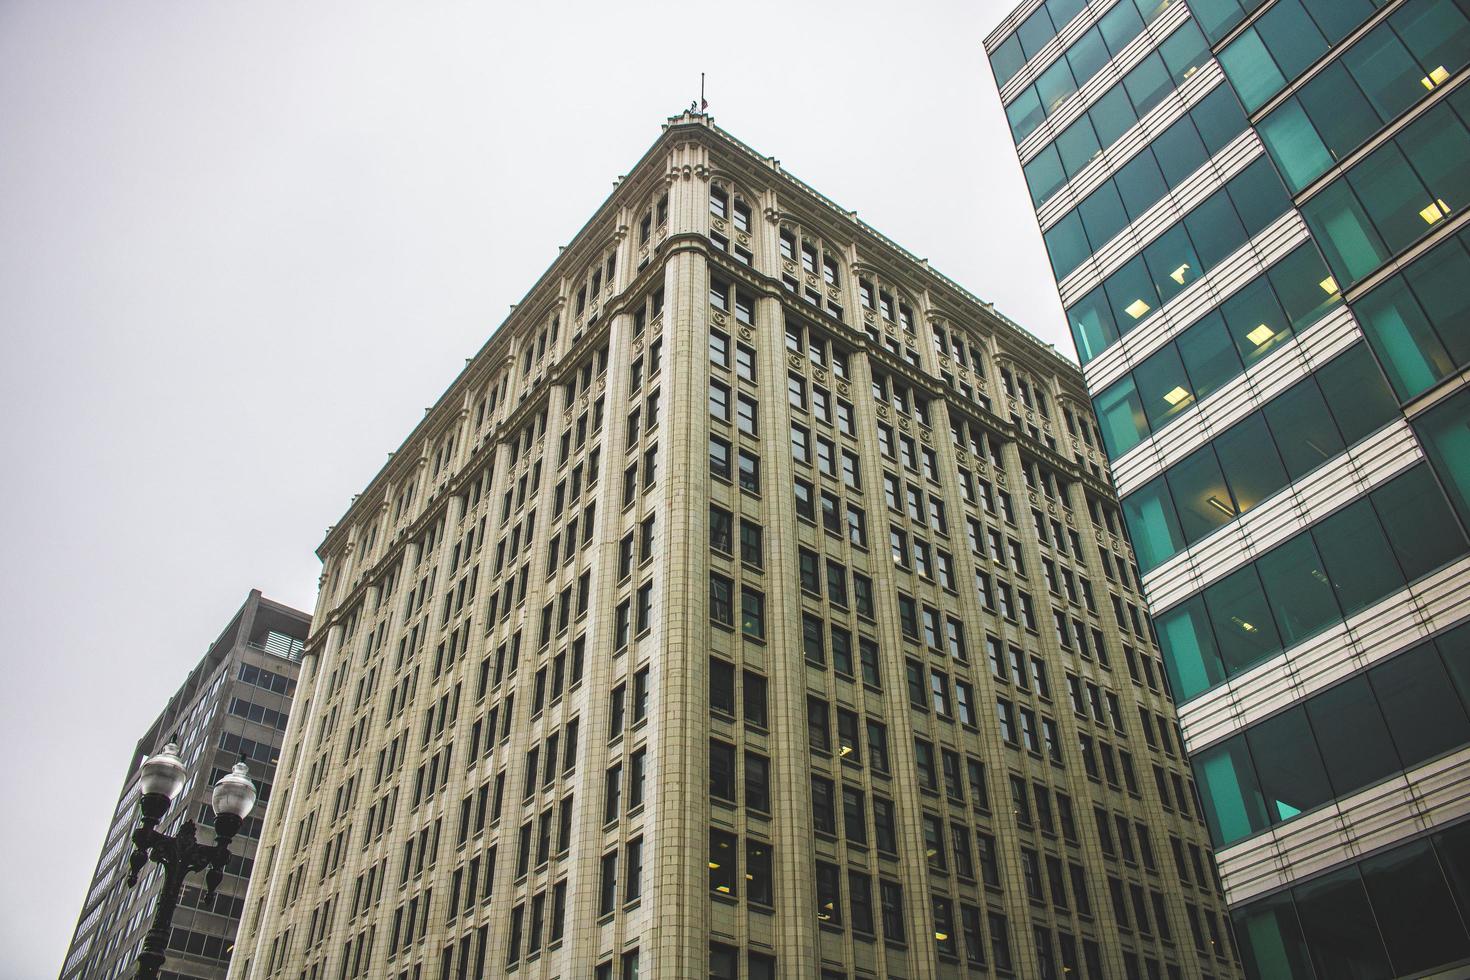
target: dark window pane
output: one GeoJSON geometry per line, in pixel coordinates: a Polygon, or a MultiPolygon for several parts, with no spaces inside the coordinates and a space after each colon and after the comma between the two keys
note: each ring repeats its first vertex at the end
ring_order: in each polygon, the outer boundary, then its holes
{"type": "Polygon", "coordinates": [[[1304,706],[1322,754],[1322,760],[1335,795],[1340,798],[1372,784],[1400,770],[1401,766],[1378,705],[1366,678],[1361,675],[1310,698],[1304,706]]]}
{"type": "Polygon", "coordinates": [[[1466,551],[1465,537],[1427,466],[1419,465],[1372,492],[1370,496],[1407,579],[1412,582],[1466,551]]]}
{"type": "Polygon", "coordinates": [[[1451,900],[1450,894],[1429,841],[1419,841],[1364,860],[1359,867],[1396,975],[1404,976],[1456,961],[1470,955],[1470,940],[1451,900]]]}
{"type": "Polygon", "coordinates": [[[1470,741],[1470,723],[1434,646],[1426,644],[1371,669],[1368,678],[1381,707],[1394,743],[1405,767],[1412,767],[1470,741]]]}
{"type": "Polygon", "coordinates": [[[1285,646],[1289,646],[1312,635],[1325,626],[1341,619],[1341,613],[1323,569],[1323,564],[1310,535],[1302,535],[1276,548],[1258,560],[1257,567],[1285,646]]]}
{"type": "Polygon", "coordinates": [[[1263,410],[1289,476],[1296,480],[1341,451],[1344,444],[1318,387],[1313,379],[1308,378],[1270,401],[1263,410]]]}
{"type": "Polygon", "coordinates": [[[1389,977],[1392,973],[1356,866],[1346,868],[1292,889],[1303,933],[1311,952],[1318,977],[1343,978],[1389,977]]]}
{"type": "Polygon", "coordinates": [[[1288,980],[1313,980],[1308,951],[1303,940],[1290,894],[1282,893],[1251,904],[1233,913],[1234,928],[1247,971],[1250,976],[1288,980]]]}
{"type": "MultiPolygon", "coordinates": [[[[1397,402],[1366,345],[1360,343],[1317,370],[1316,378],[1346,444],[1351,445],[1387,423],[1401,417],[1397,402]]],[[[1465,282],[1470,282],[1470,270],[1466,270],[1465,282]]]]}
{"type": "Polygon", "coordinates": [[[1317,525],[1312,533],[1324,562],[1326,571],[1340,603],[1343,614],[1347,616],[1393,592],[1404,584],[1403,576],[1375,513],[1366,499],[1361,499],[1317,525]]]}
{"type": "Polygon", "coordinates": [[[1268,813],[1273,822],[1282,822],[1332,800],[1334,795],[1303,708],[1294,708],[1247,729],[1246,736],[1268,813]]]}

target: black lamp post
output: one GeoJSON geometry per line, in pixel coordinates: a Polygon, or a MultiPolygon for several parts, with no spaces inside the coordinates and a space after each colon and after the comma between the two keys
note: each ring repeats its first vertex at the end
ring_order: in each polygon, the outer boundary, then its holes
{"type": "Polygon", "coordinates": [[[140,769],[140,824],[132,836],[134,848],[129,860],[128,886],[134,886],[143,867],[150,859],[163,867],[163,883],[151,927],[145,937],[134,977],[138,980],[157,980],[165,959],[172,919],[188,873],[206,869],[206,897],[211,897],[223,878],[223,872],[230,855],[229,844],[256,803],[256,792],[245,763],[241,761],[213,787],[212,804],[215,814],[215,843],[210,847],[196,841],[194,821],[186,819],[173,837],[155,830],[187,780],[187,771],[178,754],[178,746],[171,742],[158,754],[146,759],[140,769]]]}

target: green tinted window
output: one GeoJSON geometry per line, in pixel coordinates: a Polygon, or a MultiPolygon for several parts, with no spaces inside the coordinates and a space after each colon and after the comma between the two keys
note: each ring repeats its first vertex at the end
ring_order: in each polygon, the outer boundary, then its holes
{"type": "Polygon", "coordinates": [[[1227,675],[1232,676],[1279,652],[1282,644],[1255,567],[1249,566],[1206,588],[1204,597],[1214,629],[1214,639],[1227,675]]]}
{"type": "Polygon", "coordinates": [[[1259,277],[1240,289],[1220,307],[1231,338],[1242,362],[1248,367],[1290,339],[1291,333],[1286,317],[1267,278],[1259,277]]]}
{"type": "Polygon", "coordinates": [[[1193,543],[1232,520],[1236,514],[1235,507],[1212,447],[1207,445],[1169,468],[1166,478],[1175,503],[1179,521],[1187,541],[1193,543]]]}
{"type": "Polygon", "coordinates": [[[1174,186],[1200,168],[1211,154],[1205,148],[1196,125],[1196,115],[1200,107],[1196,106],[1189,117],[1175,122],[1151,144],[1152,156],[1156,159],[1164,180],[1169,186],[1174,186]]]}
{"type": "Polygon", "coordinates": [[[1323,252],[1339,287],[1349,285],[1374,271],[1391,254],[1346,181],[1339,180],[1330,184],[1303,205],[1301,212],[1323,252]]]}
{"type": "Polygon", "coordinates": [[[1407,579],[1413,581],[1463,554],[1466,549],[1465,538],[1444,497],[1427,466],[1421,464],[1371,492],[1370,496],[1387,533],[1407,579]]]}
{"type": "MultiPolygon", "coordinates": [[[[1326,148],[1334,159],[1341,159],[1358,146],[1379,128],[1379,117],[1352,78],[1343,62],[1337,61],[1327,66],[1301,89],[1298,97],[1303,107],[1314,123],[1326,148]]],[[[1311,177],[1321,173],[1331,166],[1330,162],[1322,165],[1311,177]]]]}
{"type": "Polygon", "coordinates": [[[1104,286],[1112,313],[1120,334],[1125,334],[1159,305],[1158,294],[1151,281],[1142,255],[1135,257],[1105,280],[1104,286]]]}
{"type": "Polygon", "coordinates": [[[1244,226],[1248,236],[1253,236],[1264,229],[1291,207],[1291,202],[1275,170],[1267,159],[1260,157],[1229,181],[1227,190],[1244,226]]]}
{"type": "MultiPolygon", "coordinates": [[[[1152,152],[1142,152],[1119,171],[1113,182],[1130,219],[1135,220],[1165,195],[1168,187],[1152,152]]],[[[1193,128],[1188,118],[1175,124],[1193,128]]]]}
{"type": "Polygon", "coordinates": [[[1408,3],[1390,17],[1390,23],[1422,65],[1427,76],[1441,67],[1451,74],[1465,65],[1470,58],[1470,18],[1464,5],[1445,0],[1426,2],[1408,3]]]}
{"type": "Polygon", "coordinates": [[[1121,380],[1098,395],[1093,401],[1104,446],[1110,459],[1117,459],[1148,436],[1147,422],[1134,380],[1131,376],[1121,380]]]}
{"type": "Polygon", "coordinates": [[[1247,111],[1252,112],[1260,107],[1285,84],[1285,78],[1263,42],[1256,28],[1252,27],[1233,41],[1218,54],[1221,66],[1247,111]]]}
{"type": "Polygon", "coordinates": [[[1403,277],[1397,277],[1377,287],[1354,306],[1358,321],[1398,395],[1405,400],[1421,392],[1454,370],[1454,364],[1403,277]]]}
{"type": "Polygon", "coordinates": [[[1164,478],[1158,477],[1122,499],[1122,507],[1140,568],[1145,574],[1186,547],[1186,541],[1164,478]]]}
{"type": "Polygon", "coordinates": [[[1373,13],[1376,6],[1369,0],[1303,0],[1306,9],[1328,40],[1334,43],[1344,37],[1373,13]]]}
{"type": "MultiPolygon", "coordinates": [[[[1397,252],[1416,240],[1428,230],[1429,219],[1420,213],[1435,204],[1397,144],[1389,143],[1376,150],[1350,171],[1347,178],[1367,214],[1385,243],[1389,253],[1397,252]]],[[[1433,211],[1434,220],[1439,220],[1439,212],[1433,211]]]]}
{"type": "Polygon", "coordinates": [[[1183,701],[1203,692],[1224,680],[1226,675],[1215,642],[1209,617],[1201,598],[1197,596],[1160,616],[1155,620],[1166,669],[1169,675],[1171,688],[1179,700],[1183,701]]]}
{"type": "Polygon", "coordinates": [[[1393,395],[1367,346],[1358,344],[1316,371],[1316,379],[1346,444],[1351,445],[1382,426],[1401,417],[1397,400],[1393,395]]]}
{"type": "Polygon", "coordinates": [[[1023,172],[1032,198],[1033,205],[1039,206],[1053,195],[1067,181],[1063,172],[1057,145],[1053,143],[1040,152],[1025,168],[1023,172]]]}
{"type": "Polygon", "coordinates": [[[1255,413],[1233,426],[1214,440],[1214,446],[1238,509],[1243,513],[1289,483],[1288,478],[1262,413],[1255,413]]]}
{"type": "Polygon", "coordinates": [[[1221,189],[1196,206],[1184,219],[1184,225],[1197,249],[1204,270],[1211,269],[1243,243],[1248,235],[1226,192],[1221,189]]]}
{"type": "Polygon", "coordinates": [[[1110,181],[1101,186],[1087,197],[1078,208],[1087,237],[1093,251],[1100,249],[1128,225],[1129,219],[1115,184],[1110,181]]]}
{"type": "Polygon", "coordinates": [[[1247,127],[1248,122],[1239,102],[1227,87],[1219,86],[1214,89],[1191,110],[1190,116],[1195,122],[1209,155],[1213,155],[1222,149],[1247,127]]]}
{"type": "Polygon", "coordinates": [[[1024,65],[1025,59],[1018,36],[1014,34],[1000,45],[990,59],[998,86],[1004,86],[1020,69],[1024,65]]]}
{"type": "Polygon", "coordinates": [[[1272,111],[1260,124],[1257,131],[1292,191],[1299,191],[1333,164],[1333,157],[1299,101],[1294,97],[1272,111]]]}
{"type": "Polygon", "coordinates": [[[1074,210],[1045,233],[1044,240],[1052,265],[1055,277],[1060,280],[1075,269],[1091,253],[1079,213],[1074,210]]]}
{"type": "Polygon", "coordinates": [[[1014,141],[1019,144],[1034,131],[1044,118],[1041,101],[1034,87],[1027,89],[1010,104],[1006,108],[1006,115],[1012,130],[1014,141]]]}
{"type": "Polygon", "coordinates": [[[1226,331],[1223,319],[1218,312],[1213,312],[1190,327],[1175,340],[1193,388],[1199,398],[1203,399],[1243,371],[1241,361],[1226,331]]]}
{"type": "Polygon", "coordinates": [[[1152,282],[1158,293],[1161,302],[1165,303],[1201,276],[1201,263],[1182,224],[1173,227],[1160,236],[1144,250],[1143,257],[1152,282]]]}
{"type": "Polygon", "coordinates": [[[1348,49],[1342,56],[1342,63],[1361,87],[1364,94],[1381,121],[1386,122],[1424,95],[1425,90],[1418,80],[1425,74],[1389,25],[1383,23],[1348,49]]]}
{"type": "Polygon", "coordinates": [[[1309,243],[1300,246],[1270,269],[1267,275],[1286,312],[1291,328],[1298,331],[1317,320],[1341,302],[1339,287],[1313,246],[1309,243]]]}
{"type": "Polygon", "coordinates": [[[1035,84],[1035,89],[1045,115],[1050,115],[1071,95],[1077,90],[1078,84],[1073,75],[1068,60],[1061,57],[1040,74],[1035,84]]]}
{"type": "Polygon", "coordinates": [[[1067,313],[1081,363],[1085,365],[1118,338],[1118,333],[1103,288],[1099,286],[1071,308],[1067,313]]]}
{"type": "Polygon", "coordinates": [[[1263,409],[1289,476],[1294,481],[1343,450],[1343,442],[1315,380],[1308,378],[1274,398],[1263,409]]]}
{"type": "Polygon", "coordinates": [[[1193,761],[1207,825],[1213,839],[1219,847],[1261,832],[1269,826],[1265,800],[1256,779],[1253,764],[1244,739],[1237,737],[1197,754],[1193,761]]]}
{"type": "MultiPolygon", "coordinates": [[[[1453,212],[1463,210],[1470,199],[1470,133],[1448,105],[1440,105],[1405,128],[1395,140],[1429,190],[1429,198],[1418,202],[1421,208],[1432,200],[1443,211],[1453,212]]],[[[1425,222],[1433,224],[1419,209],[1413,215],[1420,222],[1414,225],[1414,238],[1423,233],[1425,222]]]]}
{"type": "Polygon", "coordinates": [[[1388,961],[1356,866],[1350,866],[1292,888],[1300,923],[1319,978],[1391,977],[1394,973],[1388,961]]]}
{"type": "Polygon", "coordinates": [[[1094,158],[1101,148],[1091,122],[1087,117],[1083,117],[1064,131],[1055,142],[1065,174],[1069,176],[1073,175],[1094,158]]]}
{"type": "Polygon", "coordinates": [[[1281,893],[1256,902],[1232,912],[1233,923],[1242,958],[1250,976],[1278,978],[1282,980],[1312,980],[1314,975],[1310,963],[1310,955],[1300,931],[1293,901],[1289,893],[1281,893]]]}
{"type": "Polygon", "coordinates": [[[1470,289],[1465,288],[1470,281],[1470,255],[1465,246],[1466,236],[1462,234],[1459,239],[1446,242],[1411,264],[1405,274],[1423,310],[1435,327],[1440,339],[1456,366],[1470,362],[1470,289]]]}
{"type": "Polygon", "coordinates": [[[1470,523],[1470,389],[1458,393],[1435,406],[1415,420],[1414,427],[1430,461],[1448,492],[1463,521],[1470,523]]]}
{"type": "Polygon", "coordinates": [[[1143,362],[1133,373],[1142,407],[1153,432],[1170,422],[1175,415],[1193,406],[1195,399],[1177,351],[1173,345],[1167,345],[1143,362]]]}

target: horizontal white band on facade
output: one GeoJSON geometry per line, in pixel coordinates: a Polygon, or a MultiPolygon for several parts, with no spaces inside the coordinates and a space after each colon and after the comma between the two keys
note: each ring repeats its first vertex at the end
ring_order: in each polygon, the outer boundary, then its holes
{"type": "Polygon", "coordinates": [[[1119,0],[1092,0],[1033,57],[1029,59],[1011,80],[1001,87],[1000,96],[1003,104],[1007,104],[1022,90],[1033,82],[1085,33],[1092,28],[1109,9],[1116,5],[1119,0]]]}
{"type": "Polygon", "coordinates": [[[1226,900],[1232,907],[1305,878],[1404,841],[1427,830],[1446,825],[1470,813],[1470,748],[1464,748],[1435,760],[1216,853],[1226,900]]]}
{"type": "Polygon", "coordinates": [[[1219,529],[1146,575],[1143,582],[1152,609],[1166,610],[1245,565],[1388,480],[1424,457],[1409,424],[1399,420],[1325,463],[1300,480],[1270,495],[1235,521],[1219,529]]]}
{"type": "Polygon", "coordinates": [[[1349,308],[1343,304],[1183,413],[1110,464],[1117,495],[1124,497],[1223,432],[1360,340],[1363,335],[1349,308]]]}
{"type": "Polygon", "coordinates": [[[1198,697],[1177,706],[1187,752],[1193,754],[1231,736],[1265,717],[1304,699],[1358,671],[1409,648],[1470,615],[1470,558],[1462,558],[1371,606],[1198,697]]]}
{"type": "Polygon", "coordinates": [[[1264,153],[1264,147],[1253,129],[1248,128],[1176,188],[1167,194],[1095,252],[1064,278],[1058,287],[1065,307],[1080,299],[1135,256],[1264,153]]]}
{"type": "Polygon", "coordinates": [[[1211,60],[1159,105],[1149,112],[1109,146],[1101,151],[1037,209],[1037,216],[1044,230],[1048,228],[1107,180],[1114,176],[1143,149],[1189,111],[1223,81],[1225,76],[1216,61],[1211,60]]]}
{"type": "Polygon", "coordinates": [[[1088,391],[1101,391],[1137,366],[1157,350],[1215,308],[1277,261],[1310,237],[1308,227],[1297,211],[1289,210],[1256,236],[1232,253],[1207,274],[1184,289],[1087,365],[1084,370],[1088,391]]]}
{"type": "Polygon", "coordinates": [[[1043,120],[1041,124],[1018,145],[1017,152],[1024,166],[1045,146],[1057,137],[1132,69],[1141,62],[1190,16],[1188,8],[1182,4],[1172,8],[1149,25],[1115,57],[1105,64],[1094,77],[1065,99],[1060,106],[1043,120]]]}

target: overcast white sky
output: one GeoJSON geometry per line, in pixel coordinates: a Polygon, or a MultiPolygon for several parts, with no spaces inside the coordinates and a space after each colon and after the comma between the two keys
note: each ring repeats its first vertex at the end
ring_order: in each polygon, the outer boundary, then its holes
{"type": "Polygon", "coordinates": [[[0,13],[0,446],[9,462],[0,491],[1,734],[10,770],[0,782],[0,978],[57,975],[134,741],[252,587],[309,611],[320,566],[313,553],[324,532],[501,320],[659,133],[660,122],[689,104],[706,70],[710,111],[721,125],[1071,355],[1071,347],[980,42],[1013,0],[579,4],[174,2],[105,3],[4,0],[0,13]]]}

